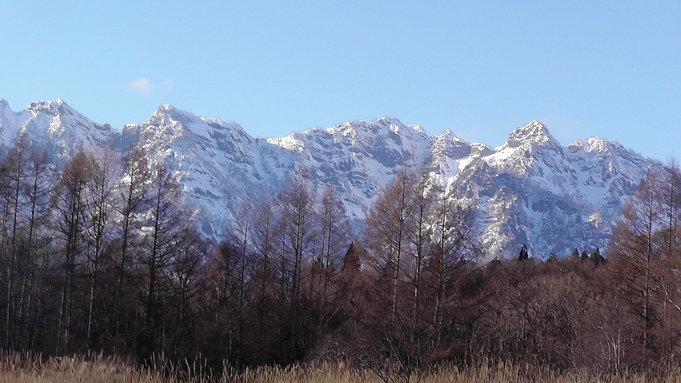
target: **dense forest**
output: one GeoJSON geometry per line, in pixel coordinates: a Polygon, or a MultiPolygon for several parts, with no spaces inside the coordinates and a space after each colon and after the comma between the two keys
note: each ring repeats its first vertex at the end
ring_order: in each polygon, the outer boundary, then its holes
{"type": "Polygon", "coordinates": [[[425,169],[401,168],[369,212],[365,230],[355,238],[334,189],[312,190],[303,168],[298,170],[283,189],[268,197],[244,201],[225,237],[218,244],[201,236],[194,226],[193,213],[184,203],[176,173],[153,161],[143,148],[133,147],[121,156],[113,151],[79,152],[61,166],[55,166],[47,154],[19,136],[0,159],[0,348],[9,351],[28,351],[51,355],[99,353],[128,357],[143,362],[159,356],[173,360],[199,360],[220,370],[225,361],[234,368],[335,361],[370,369],[379,375],[390,369],[408,377],[436,364],[467,366],[481,360],[504,361],[562,369],[581,368],[604,372],[678,366],[681,341],[681,232],[677,226],[681,211],[681,171],[672,160],[660,171],[650,171],[624,209],[622,219],[613,226],[612,240],[602,256],[600,248],[580,249],[541,262],[522,249],[511,263],[481,262],[485,255],[478,241],[475,203],[450,194],[433,182],[425,169]]]}

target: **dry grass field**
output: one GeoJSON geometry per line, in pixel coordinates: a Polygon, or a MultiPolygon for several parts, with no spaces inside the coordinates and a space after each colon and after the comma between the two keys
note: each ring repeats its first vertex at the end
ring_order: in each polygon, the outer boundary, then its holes
{"type": "MultiPolygon", "coordinates": [[[[45,358],[36,355],[18,354],[3,354],[0,358],[0,383],[27,383],[72,382],[111,383],[125,382],[150,383],[251,382],[311,383],[315,382],[348,383],[398,382],[407,381],[404,376],[397,374],[381,377],[372,371],[351,369],[340,366],[326,364],[315,367],[264,367],[239,373],[224,371],[220,374],[207,373],[193,365],[175,366],[164,365],[159,368],[145,369],[138,368],[112,358],[101,357],[45,358]]],[[[627,373],[608,376],[594,376],[583,370],[559,373],[551,370],[534,367],[522,368],[501,363],[491,366],[483,366],[461,370],[454,368],[439,368],[426,372],[419,376],[412,376],[409,381],[427,383],[443,382],[462,383],[540,382],[573,383],[600,382],[634,383],[655,382],[681,382],[681,373],[677,371],[661,376],[656,376],[640,373],[627,373]]]]}

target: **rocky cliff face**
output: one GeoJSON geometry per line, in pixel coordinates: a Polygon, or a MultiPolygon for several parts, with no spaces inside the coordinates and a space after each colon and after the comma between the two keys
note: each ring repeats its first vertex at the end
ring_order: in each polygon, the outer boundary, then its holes
{"type": "Polygon", "coordinates": [[[230,224],[232,214],[248,196],[257,198],[276,191],[300,165],[307,168],[311,184],[317,188],[333,186],[343,202],[348,216],[358,230],[375,199],[401,166],[432,165],[432,176],[461,195],[477,199],[483,242],[488,250],[488,258],[508,258],[516,255],[521,244],[526,243],[533,256],[544,258],[550,254],[565,255],[575,248],[591,250],[595,246],[603,247],[609,237],[612,220],[620,215],[622,203],[632,193],[649,166],[659,166],[658,162],[641,156],[614,142],[595,137],[561,146],[541,123],[534,121],[510,133],[507,143],[495,149],[480,143],[468,143],[449,131],[429,137],[420,126],[405,126],[396,118],[384,117],[369,122],[351,121],[326,129],[316,128],[279,138],[253,138],[236,123],[198,116],[169,106],[161,106],[145,123],[128,125],[121,130],[94,123],[71,108],[61,100],[34,103],[21,112],[13,112],[6,101],[0,99],[0,143],[7,147],[18,133],[24,133],[49,152],[61,164],[79,149],[111,147],[120,152],[133,143],[144,146],[181,175],[182,186],[186,193],[187,203],[199,209],[199,226],[206,235],[220,238],[230,224]]]}

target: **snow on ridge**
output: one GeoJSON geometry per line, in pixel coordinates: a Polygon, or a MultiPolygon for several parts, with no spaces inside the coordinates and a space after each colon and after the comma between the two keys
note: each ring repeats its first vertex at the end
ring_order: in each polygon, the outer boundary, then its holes
{"type": "Polygon", "coordinates": [[[302,134],[294,132],[287,136],[280,138],[266,138],[266,142],[273,145],[281,147],[288,150],[298,152],[302,152],[305,147],[305,142],[298,137],[302,134]]]}
{"type": "MultiPolygon", "coordinates": [[[[560,237],[575,227],[587,234],[577,243],[569,243],[570,247],[603,244],[607,236],[607,223],[594,228],[589,218],[597,214],[606,222],[618,211],[620,203],[640,177],[647,160],[631,151],[619,150],[619,145],[596,137],[572,143],[563,151],[543,125],[535,120],[512,132],[507,143],[496,150],[480,143],[467,143],[448,130],[439,135],[430,136],[418,125],[405,125],[393,117],[382,117],[372,121],[349,121],[327,129],[313,128],[281,138],[251,138],[238,124],[200,116],[163,104],[146,123],[134,125],[120,133],[120,147],[135,142],[176,158],[174,171],[183,171],[182,186],[189,191],[188,201],[201,208],[199,219],[215,230],[205,234],[218,236],[243,198],[255,191],[275,191],[299,165],[309,167],[313,187],[332,186],[337,190],[351,218],[361,221],[373,202],[401,165],[417,165],[429,160],[435,166],[433,176],[448,186],[467,188],[467,198],[479,197],[488,232],[508,241],[507,246],[514,246],[516,237],[535,242],[534,252],[560,252],[564,244],[540,243],[539,238],[560,237]]],[[[58,148],[68,148],[67,155],[82,142],[91,145],[116,144],[113,134],[98,130],[97,125],[63,107],[60,101],[49,103],[36,103],[32,109],[47,108],[34,117],[22,112],[37,136],[54,125],[55,135],[39,137],[58,148]]],[[[0,124],[5,113],[8,121],[0,132],[6,141],[8,129],[28,124],[17,119],[7,104],[0,101],[0,124]]]]}
{"type": "Polygon", "coordinates": [[[577,149],[583,151],[587,153],[596,152],[606,152],[609,150],[608,148],[611,143],[607,140],[596,136],[594,136],[587,139],[576,140],[567,145],[568,148],[573,149],[577,149]]]}
{"type": "Polygon", "coordinates": [[[369,125],[377,126],[381,128],[387,127],[390,131],[401,136],[408,136],[412,138],[420,139],[428,137],[427,133],[423,127],[419,125],[407,125],[403,123],[398,119],[394,117],[388,116],[384,116],[370,122],[369,125]]]}
{"type": "Polygon", "coordinates": [[[353,120],[338,124],[326,130],[333,134],[340,132],[344,135],[383,134],[390,132],[400,135],[417,136],[427,137],[425,129],[419,125],[405,125],[397,118],[389,116],[384,116],[370,121],[360,120],[353,120]]]}
{"type": "Polygon", "coordinates": [[[18,114],[14,112],[10,109],[9,105],[3,98],[0,102],[0,145],[9,145],[10,140],[15,136],[16,136],[17,126],[20,126],[17,122],[18,114]]]}
{"type": "Polygon", "coordinates": [[[608,150],[608,147],[610,143],[606,140],[599,137],[592,137],[588,139],[587,138],[588,148],[588,152],[598,151],[600,152],[604,152],[608,150]]]}
{"type": "Polygon", "coordinates": [[[560,145],[557,140],[553,137],[545,126],[539,121],[534,120],[529,123],[519,128],[510,133],[507,142],[504,146],[515,148],[528,143],[542,145],[542,146],[547,144],[560,147],[560,145]]]}
{"type": "Polygon", "coordinates": [[[443,138],[458,142],[462,142],[467,143],[466,141],[457,135],[449,129],[445,129],[440,135],[437,135],[433,137],[443,138]]]}
{"type": "Polygon", "coordinates": [[[225,121],[215,118],[201,116],[186,111],[167,104],[159,106],[152,116],[146,121],[145,125],[150,125],[171,127],[176,130],[179,135],[186,132],[208,139],[212,139],[216,130],[237,130],[240,135],[246,136],[250,137],[237,122],[229,121],[225,121]]]}
{"type": "Polygon", "coordinates": [[[36,115],[42,112],[54,116],[63,114],[64,115],[73,115],[87,119],[87,118],[83,116],[61,99],[57,99],[55,100],[44,100],[32,102],[25,110],[35,115],[36,115]]]}

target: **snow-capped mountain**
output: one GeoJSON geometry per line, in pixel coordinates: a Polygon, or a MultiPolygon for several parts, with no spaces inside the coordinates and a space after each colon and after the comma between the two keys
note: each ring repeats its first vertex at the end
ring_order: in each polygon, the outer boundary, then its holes
{"type": "Polygon", "coordinates": [[[401,166],[432,164],[433,173],[443,184],[478,202],[483,242],[490,258],[515,256],[521,244],[526,244],[534,256],[545,258],[550,254],[565,255],[575,248],[588,250],[604,246],[610,234],[612,220],[620,215],[622,202],[631,194],[649,166],[659,166],[658,162],[642,156],[615,143],[595,137],[561,146],[541,123],[534,121],[511,132],[506,143],[495,149],[481,143],[468,143],[449,131],[431,137],[419,126],[405,125],[393,117],[383,117],[373,121],[350,121],[327,129],[315,128],[280,138],[253,138],[237,123],[199,116],[166,105],[162,106],[144,123],[127,125],[121,130],[114,130],[107,124],[96,124],[60,100],[33,103],[21,112],[13,112],[5,100],[0,99],[0,144],[7,147],[19,132],[24,132],[37,144],[47,149],[58,162],[63,162],[79,149],[109,147],[122,151],[132,143],[144,146],[164,159],[171,169],[179,172],[188,203],[198,209],[199,225],[204,234],[220,238],[230,223],[232,215],[248,197],[259,197],[278,190],[299,165],[307,168],[311,184],[320,191],[323,186],[334,187],[355,227],[359,228],[376,198],[401,166]]]}
{"type": "Polygon", "coordinates": [[[14,137],[21,131],[27,134],[34,142],[38,143],[48,151],[57,162],[62,162],[79,150],[85,148],[106,146],[118,133],[107,124],[101,125],[93,122],[73,109],[62,100],[33,102],[22,112],[16,113],[11,110],[6,100],[0,98],[0,138],[3,145],[9,145],[14,137]]]}

